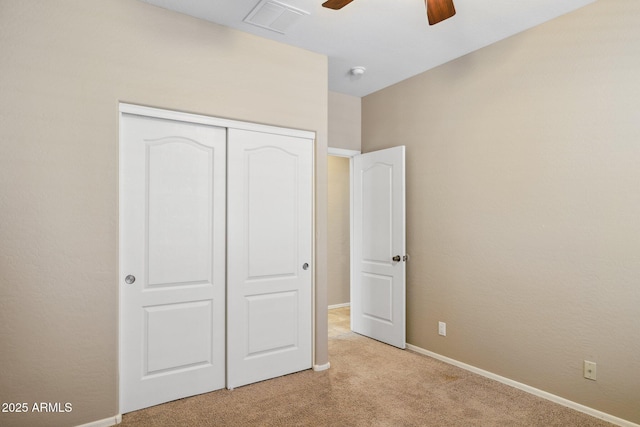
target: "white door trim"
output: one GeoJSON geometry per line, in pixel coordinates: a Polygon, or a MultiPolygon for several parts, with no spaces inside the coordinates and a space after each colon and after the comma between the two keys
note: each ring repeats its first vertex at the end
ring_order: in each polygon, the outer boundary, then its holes
{"type": "Polygon", "coordinates": [[[312,131],[293,129],[227,119],[176,111],[136,105],[124,103],[119,103],[119,114],[126,113],[142,116],[172,120],[190,123],[195,123],[235,129],[250,130],[259,132],[298,137],[311,139],[315,141],[316,133],[312,131]]]}
{"type": "Polygon", "coordinates": [[[337,148],[332,147],[328,147],[328,155],[339,157],[352,158],[356,155],[362,154],[360,150],[353,150],[337,148]]]}

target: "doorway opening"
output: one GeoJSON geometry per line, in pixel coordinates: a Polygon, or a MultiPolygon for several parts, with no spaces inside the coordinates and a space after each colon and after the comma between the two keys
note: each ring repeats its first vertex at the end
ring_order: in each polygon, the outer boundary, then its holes
{"type": "Polygon", "coordinates": [[[360,153],[360,151],[329,148],[328,165],[328,278],[327,297],[329,309],[329,337],[352,331],[350,324],[350,310],[351,298],[350,294],[351,276],[351,244],[352,240],[351,207],[351,179],[352,157],[360,153]]]}

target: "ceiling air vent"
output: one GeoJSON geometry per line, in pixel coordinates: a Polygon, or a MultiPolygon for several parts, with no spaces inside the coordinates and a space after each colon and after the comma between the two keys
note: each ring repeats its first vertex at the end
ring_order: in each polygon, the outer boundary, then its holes
{"type": "Polygon", "coordinates": [[[244,22],[283,34],[295,24],[302,17],[310,13],[274,0],[261,0],[244,20],[244,22]]]}

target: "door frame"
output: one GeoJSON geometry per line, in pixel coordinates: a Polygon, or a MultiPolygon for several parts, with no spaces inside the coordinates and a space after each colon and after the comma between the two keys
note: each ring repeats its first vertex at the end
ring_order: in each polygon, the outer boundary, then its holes
{"type": "MultiPolygon", "coordinates": [[[[311,366],[315,367],[316,335],[316,311],[315,307],[316,297],[316,217],[315,213],[316,207],[316,153],[317,135],[315,131],[287,128],[235,120],[171,110],[119,102],[118,119],[118,165],[122,164],[123,153],[122,146],[124,139],[122,123],[122,118],[124,114],[190,123],[245,130],[310,139],[312,143],[311,157],[313,190],[312,199],[312,255],[314,273],[311,278],[311,339],[312,343],[311,366]]],[[[122,257],[121,244],[124,240],[123,231],[120,225],[124,216],[123,207],[123,180],[121,174],[120,166],[118,166],[118,277],[117,285],[118,295],[118,395],[118,407],[121,408],[121,393],[120,368],[123,363],[122,346],[121,342],[123,325],[121,321],[122,295],[120,291],[122,278],[122,257]]]]}
{"type": "MultiPolygon", "coordinates": [[[[327,155],[338,157],[349,158],[349,222],[350,248],[349,281],[350,295],[349,306],[351,303],[351,288],[354,277],[354,252],[353,248],[354,234],[354,200],[353,196],[354,190],[354,175],[353,177],[354,156],[362,154],[360,150],[354,150],[328,147],[327,155]]],[[[350,327],[352,330],[352,326],[350,322],[350,327]]]]}

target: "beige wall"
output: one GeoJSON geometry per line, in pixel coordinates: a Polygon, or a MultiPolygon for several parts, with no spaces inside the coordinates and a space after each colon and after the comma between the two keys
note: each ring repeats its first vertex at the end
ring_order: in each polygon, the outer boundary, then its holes
{"type": "MultiPolygon", "coordinates": [[[[330,156],[328,166],[328,194],[329,198],[328,229],[328,304],[333,305],[346,303],[350,302],[350,271],[349,267],[350,257],[349,180],[349,159],[330,156]]],[[[357,151],[361,150],[361,98],[330,91],[328,95],[328,147],[357,151]]]]}
{"type": "MultiPolygon", "coordinates": [[[[350,302],[350,249],[349,188],[349,160],[345,158],[330,157],[328,173],[329,196],[328,233],[328,305],[342,304],[350,302]]],[[[328,95],[328,143],[329,147],[356,151],[361,151],[361,98],[330,91],[328,95]]]]}
{"type": "Polygon", "coordinates": [[[363,98],[363,152],[371,151],[402,141],[407,147],[408,251],[412,257],[408,267],[407,302],[408,342],[415,345],[640,424],[640,83],[640,3],[636,0],[604,0],[363,98]],[[598,363],[598,379],[594,383],[581,377],[584,358],[598,363]],[[447,321],[447,337],[437,336],[437,321],[447,321]]]}
{"type": "Polygon", "coordinates": [[[329,305],[345,304],[350,302],[350,162],[349,158],[328,156],[328,249],[327,253],[328,265],[328,278],[327,289],[329,305]]]}
{"type": "Polygon", "coordinates": [[[134,0],[87,1],[79,0],[52,1],[8,0],[0,2],[0,259],[0,393],[3,402],[71,402],[74,408],[70,414],[0,414],[0,425],[49,426],[78,425],[118,414],[118,101],[315,131],[318,136],[316,155],[316,277],[317,305],[316,364],[327,363],[326,290],[326,233],[327,61],[326,57],[157,8],[134,0]]]}
{"type": "Polygon", "coordinates": [[[360,151],[361,147],[361,98],[330,91],[328,94],[328,100],[329,106],[328,117],[329,147],[360,151]]]}

